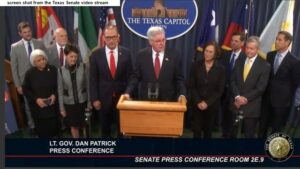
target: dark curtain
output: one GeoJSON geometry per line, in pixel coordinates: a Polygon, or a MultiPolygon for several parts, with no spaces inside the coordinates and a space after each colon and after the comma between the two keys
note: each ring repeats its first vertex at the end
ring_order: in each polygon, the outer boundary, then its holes
{"type": "MultiPolygon", "coordinates": [[[[35,12],[33,7],[7,7],[5,10],[5,26],[6,30],[5,39],[6,58],[9,58],[10,45],[20,39],[17,32],[17,25],[20,21],[25,20],[31,23],[35,37],[36,33],[35,12]]],[[[196,35],[199,28],[200,18],[208,0],[196,0],[198,7],[199,14],[198,19],[194,27],[187,33],[185,35],[173,40],[167,41],[167,46],[178,50],[182,57],[182,63],[186,77],[188,76],[190,65],[195,54],[195,50],[197,43],[196,35]]],[[[279,4],[283,0],[254,0],[255,9],[254,22],[254,35],[259,36],[279,4]]],[[[138,50],[147,46],[148,42],[146,39],[139,37],[130,31],[123,22],[121,16],[121,7],[114,7],[114,12],[121,37],[121,44],[124,46],[130,48],[134,57],[138,50]]],[[[221,45],[229,24],[232,11],[239,0],[219,0],[219,4],[217,14],[217,19],[219,22],[219,43],[221,45]]],[[[72,41],[73,35],[73,7],[53,7],[62,24],[66,29],[69,35],[70,40],[72,41]]],[[[300,45],[300,33],[297,31],[300,27],[299,23],[300,19],[299,7],[300,2],[296,0],[296,5],[294,15],[294,32],[295,40],[293,46],[293,51],[295,55],[300,56],[299,48],[295,48],[300,45]]],[[[93,15],[94,23],[96,23],[99,18],[100,7],[90,7],[93,15]]],[[[97,29],[98,25],[96,24],[95,27],[97,29]]],[[[273,37],[277,35],[269,35],[273,37]]]]}
{"type": "Polygon", "coordinates": [[[293,32],[293,40],[292,53],[295,54],[300,60],[300,47],[299,49],[300,43],[300,2],[299,0],[295,0],[294,14],[294,18],[293,25],[294,23],[293,32]]]}

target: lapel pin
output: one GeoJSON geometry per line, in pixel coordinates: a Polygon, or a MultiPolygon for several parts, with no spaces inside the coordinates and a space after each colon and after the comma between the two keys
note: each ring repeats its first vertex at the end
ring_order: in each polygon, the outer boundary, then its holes
{"type": "Polygon", "coordinates": [[[169,61],[169,59],[167,58],[165,58],[165,61],[169,61]]]}

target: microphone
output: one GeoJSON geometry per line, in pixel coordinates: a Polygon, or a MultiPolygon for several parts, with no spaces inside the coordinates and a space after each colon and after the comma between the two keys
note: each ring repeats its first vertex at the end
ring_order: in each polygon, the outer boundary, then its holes
{"type": "Polygon", "coordinates": [[[159,96],[159,84],[158,82],[154,83],[149,82],[148,85],[148,100],[153,101],[157,101],[159,96]]]}

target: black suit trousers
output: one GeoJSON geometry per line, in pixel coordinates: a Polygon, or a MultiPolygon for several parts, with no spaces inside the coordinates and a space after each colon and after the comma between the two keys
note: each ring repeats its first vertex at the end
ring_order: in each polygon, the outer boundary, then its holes
{"type": "Polygon", "coordinates": [[[286,124],[288,117],[290,108],[288,107],[271,107],[272,115],[272,120],[271,124],[272,130],[271,132],[272,134],[277,132],[281,132],[284,128],[286,124]]]}
{"type": "Polygon", "coordinates": [[[264,106],[262,110],[262,114],[260,119],[259,132],[259,137],[264,138],[266,138],[268,134],[268,130],[271,126],[272,130],[271,133],[281,132],[284,128],[288,118],[289,114],[289,107],[275,107],[268,105],[270,106],[264,106]]]}
{"type": "Polygon", "coordinates": [[[245,138],[255,138],[257,131],[256,133],[257,129],[257,125],[259,120],[259,118],[244,118],[243,123],[244,121],[244,130],[245,138]]]}
{"type": "Polygon", "coordinates": [[[117,97],[111,97],[111,100],[108,99],[106,102],[102,102],[101,104],[101,108],[99,112],[100,114],[100,118],[102,137],[105,138],[112,138],[113,136],[114,131],[111,131],[114,123],[117,129],[117,135],[120,136],[119,117],[119,113],[116,107],[116,105],[118,101],[117,97]]]}
{"type": "Polygon", "coordinates": [[[229,137],[231,132],[232,132],[234,120],[234,115],[230,108],[230,107],[232,100],[230,97],[229,88],[225,88],[225,91],[223,95],[221,103],[222,109],[222,133],[223,137],[227,138],[229,137]]]}
{"type": "Polygon", "coordinates": [[[211,138],[212,136],[212,131],[214,124],[215,116],[217,112],[215,109],[209,109],[202,111],[197,108],[196,107],[194,111],[193,122],[193,126],[194,138],[211,138]],[[202,135],[203,132],[203,137],[202,135]]]}

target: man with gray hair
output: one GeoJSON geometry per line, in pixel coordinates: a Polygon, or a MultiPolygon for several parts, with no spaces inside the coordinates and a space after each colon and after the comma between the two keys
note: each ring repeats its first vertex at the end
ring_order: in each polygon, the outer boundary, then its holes
{"type": "Polygon", "coordinates": [[[53,45],[49,46],[48,50],[49,58],[49,64],[56,66],[58,68],[59,68],[65,64],[65,60],[64,51],[65,46],[68,42],[68,38],[67,31],[63,28],[57,28],[54,33],[54,36],[55,42],[53,45]]]}
{"type": "Polygon", "coordinates": [[[270,71],[270,65],[263,59],[258,55],[259,46],[260,46],[259,38],[255,36],[252,36],[247,39],[245,51],[246,57],[242,58],[237,61],[232,74],[231,79],[231,88],[233,95],[233,108],[238,112],[243,113],[244,123],[244,130],[246,138],[254,138],[257,134],[255,129],[258,124],[259,119],[261,110],[262,97],[267,85],[270,71]]]}
{"type": "Polygon", "coordinates": [[[129,98],[133,91],[137,88],[138,84],[140,84],[138,99],[143,100],[175,101],[186,94],[186,89],[184,83],[183,71],[181,67],[180,56],[175,50],[166,48],[166,43],[165,30],[161,27],[157,26],[153,26],[148,29],[147,34],[149,43],[151,47],[144,48],[138,52],[135,63],[136,65],[125,93],[125,97],[129,98]]]}

